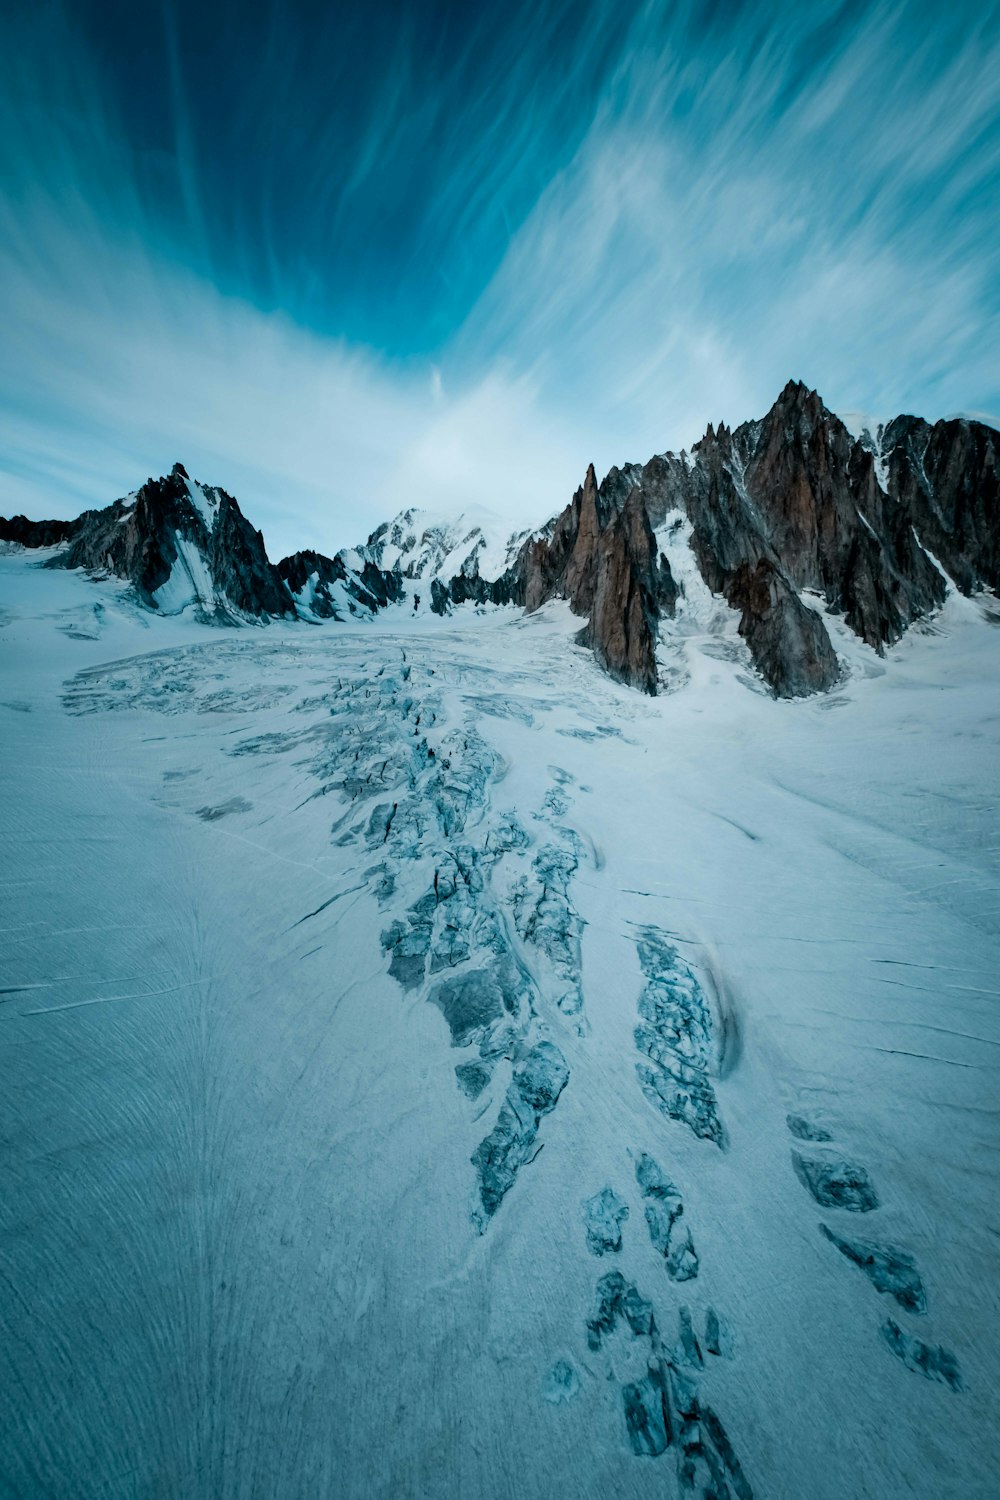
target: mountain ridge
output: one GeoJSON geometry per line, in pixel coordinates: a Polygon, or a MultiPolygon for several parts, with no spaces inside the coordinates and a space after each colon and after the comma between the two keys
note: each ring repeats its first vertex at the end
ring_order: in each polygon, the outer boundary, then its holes
{"type": "Polygon", "coordinates": [[[809,386],[790,380],[765,416],[733,427],[711,424],[690,452],[656,454],[644,464],[613,466],[599,484],[593,464],[568,505],[537,530],[503,535],[494,518],[474,509],[451,517],[407,507],[358,545],[329,556],[309,549],[270,563],[262,538],[226,491],[192,481],[181,464],[104,510],[86,512],[74,522],[0,520],[0,538],[18,545],[63,548],[46,565],[105,570],[131,582],[145,607],[166,614],[193,606],[207,621],[239,624],[285,618],[314,622],[371,613],[408,600],[442,615],[465,603],[521,606],[530,612],[559,596],[584,620],[578,637],[611,675],[650,694],[657,692],[660,623],[673,618],[684,593],[655,537],[665,527],[685,521],[695,563],[706,586],[738,615],[738,631],[761,678],[776,697],[799,697],[831,689],[843,673],[821,608],[879,654],[942,604],[949,583],[965,594],[1000,587],[1000,434],[969,418],[927,421],[904,414],[854,435],[809,386]]]}

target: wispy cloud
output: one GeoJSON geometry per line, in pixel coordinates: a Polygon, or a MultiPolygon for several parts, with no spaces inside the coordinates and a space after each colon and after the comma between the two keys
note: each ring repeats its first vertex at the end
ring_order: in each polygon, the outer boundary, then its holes
{"type": "Polygon", "coordinates": [[[399,8],[399,25],[376,48],[377,30],[276,8],[239,51],[239,10],[225,11],[235,51],[209,96],[190,49],[191,11],[179,2],[149,44],[162,72],[136,71],[133,89],[150,88],[147,112],[94,45],[84,0],[75,21],[55,10],[11,12],[0,29],[0,509],[65,515],[112,498],[179,457],[201,476],[235,490],[274,551],[352,541],[401,505],[485,503],[523,524],[558,509],[592,457],[600,467],[693,441],[708,420],[759,414],[790,375],[804,377],[841,409],[1000,412],[1000,278],[994,219],[1000,164],[1000,17],[997,7],[850,3],[804,7],[539,3],[500,27],[481,19],[456,31],[449,7],[399,8]]]}
{"type": "Polygon", "coordinates": [[[842,27],[827,31],[822,63],[809,64],[809,21],[754,28],[752,6],[700,52],[675,39],[662,44],[660,7],[643,10],[624,64],[571,164],[556,177],[523,227],[463,334],[472,349],[500,348],[537,373],[542,401],[593,411],[601,461],[695,438],[708,417],[742,418],[762,409],[790,374],[817,384],[832,404],[878,410],[919,409],[933,416],[971,404],[997,410],[1000,386],[994,352],[1000,321],[1000,263],[992,225],[1000,160],[1000,61],[997,14],[966,16],[967,27],[919,26],[914,7],[840,8],[842,27]]]}

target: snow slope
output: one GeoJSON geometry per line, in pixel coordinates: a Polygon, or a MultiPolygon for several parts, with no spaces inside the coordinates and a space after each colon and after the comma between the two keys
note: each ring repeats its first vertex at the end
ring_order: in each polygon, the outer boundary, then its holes
{"type": "Polygon", "coordinates": [[[0,1494],[81,1497],[644,1497],[718,1493],[781,1500],[996,1494],[998,1025],[997,633],[982,602],[957,599],[881,661],[859,648],[842,692],[794,703],[748,691],[728,625],[697,598],[667,647],[684,653],[676,691],[651,700],[612,683],[578,647],[564,606],[438,618],[391,610],[373,622],[229,634],[140,612],[116,585],[39,569],[26,553],[0,557],[0,719],[5,1188],[1,1197],[0,1494]],[[865,1271],[841,1245],[891,1247],[865,1271]]]}
{"type": "MultiPolygon", "coordinates": [[[[416,508],[407,509],[373,533],[367,544],[354,550],[359,557],[387,570],[397,570],[409,579],[429,579],[436,576],[447,582],[460,573],[492,580],[499,578],[513,562],[528,532],[510,534],[503,519],[484,507],[473,507],[459,515],[416,508]]],[[[342,553],[349,566],[352,553],[348,551],[342,553]]]]}

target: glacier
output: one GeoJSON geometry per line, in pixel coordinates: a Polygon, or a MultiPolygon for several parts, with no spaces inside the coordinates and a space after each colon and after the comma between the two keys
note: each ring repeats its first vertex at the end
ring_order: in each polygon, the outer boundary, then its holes
{"type": "Polygon", "coordinates": [[[37,567],[40,552],[0,555],[3,1138],[0,1493],[17,1497],[552,1497],[755,1496],[760,1500],[993,1497],[1000,1360],[997,1222],[1000,667],[995,603],[955,593],[881,657],[828,616],[846,676],[827,696],[780,702],[757,690],[725,607],[699,598],[661,643],[664,693],[650,699],[612,681],[574,640],[580,622],[557,600],[532,615],[490,606],[446,617],[403,609],[314,628],[214,631],[185,612],[163,619],[139,608],[123,583],[37,567]]]}

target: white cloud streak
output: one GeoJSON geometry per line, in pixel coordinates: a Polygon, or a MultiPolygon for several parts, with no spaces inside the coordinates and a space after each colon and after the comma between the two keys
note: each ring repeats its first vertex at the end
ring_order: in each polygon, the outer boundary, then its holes
{"type": "MultiPolygon", "coordinates": [[[[697,38],[698,7],[643,5],[617,50],[600,27],[558,69],[559,107],[580,93],[577,142],[515,224],[489,284],[432,359],[402,358],[326,336],[219,288],[179,60],[176,65],[177,150],[165,170],[183,217],[173,234],[152,216],[134,158],[83,48],[58,47],[45,31],[8,28],[0,94],[4,168],[0,204],[0,511],[63,515],[106,502],[180,458],[200,477],[234,490],[277,556],[297,546],[351,543],[404,504],[485,504],[520,525],[538,521],[562,505],[591,458],[599,468],[695,440],[707,421],[759,415],[790,375],[816,385],[832,406],[851,410],[998,411],[998,250],[988,202],[1000,172],[1000,27],[995,6],[918,30],[914,5],[826,8],[835,21],[819,41],[791,13],[783,25],[754,5],[697,38]],[[590,90],[600,50],[609,47],[603,86],[590,90]]],[[[529,77],[540,57],[505,45],[512,81],[483,102],[490,124],[472,145],[444,137],[439,187],[412,248],[432,254],[443,223],[474,244],[476,222],[516,191],[517,164],[544,123],[529,77]]],[[[415,121],[429,150],[460,84],[460,66],[416,105],[405,50],[396,49],[342,194],[323,203],[331,226],[341,225],[404,148],[415,121]]],[[[262,169],[261,247],[288,309],[300,301],[268,235],[266,178],[262,169]]],[[[313,142],[316,193],[330,192],[321,167],[333,139],[313,142]]],[[[542,6],[540,28],[551,42],[566,9],[542,6]]],[[[277,69],[275,99],[289,98],[285,68],[277,69]]]]}

